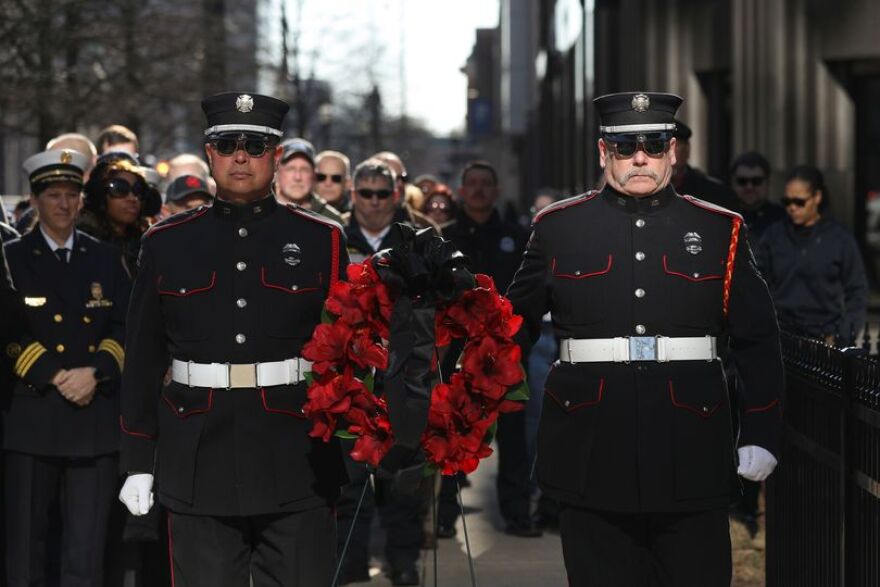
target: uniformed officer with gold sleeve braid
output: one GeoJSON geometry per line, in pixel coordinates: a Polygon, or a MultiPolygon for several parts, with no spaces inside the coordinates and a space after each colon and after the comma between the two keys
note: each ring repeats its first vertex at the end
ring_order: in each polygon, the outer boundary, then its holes
{"type": "Polygon", "coordinates": [[[127,325],[128,356],[122,383],[122,470],[129,475],[119,496],[133,514],[145,514],[152,505],[153,490],[167,510],[175,587],[309,587],[331,584],[337,546],[332,505],[347,477],[338,443],[309,437],[310,423],[303,415],[310,364],[299,355],[319,321],[329,288],[345,274],[348,258],[340,225],[295,205],[279,205],[270,188],[282,152],[279,140],[287,103],[267,96],[238,92],[207,97],[202,104],[207,119],[206,152],[218,190],[214,204],[178,214],[150,228],[143,240],[127,325]],[[163,383],[170,364],[170,383],[163,383]]]}
{"type": "Polygon", "coordinates": [[[738,490],[737,474],[757,482],[769,476],[776,464],[783,373],[776,316],[767,288],[756,269],[740,215],[698,199],[700,194],[678,195],[669,184],[675,159],[674,116],[682,100],[671,94],[633,92],[602,96],[594,101],[601,120],[598,147],[607,187],[548,206],[535,218],[531,240],[507,296],[525,320],[524,337],[539,338],[542,316],[550,310],[561,353],[547,379],[537,443],[537,475],[543,491],[561,502],[560,529],[566,566],[572,587],[628,587],[658,584],[665,587],[729,587],[732,578],[727,505],[738,490]],[[738,436],[734,434],[722,359],[730,355],[742,380],[738,436]]]}
{"type": "Polygon", "coordinates": [[[89,162],[85,156],[71,150],[52,150],[32,156],[23,163],[30,179],[32,207],[37,211],[38,223],[30,233],[4,246],[11,277],[25,308],[26,332],[19,340],[6,344],[5,353],[14,360],[15,383],[8,403],[3,412],[3,429],[7,577],[9,586],[41,585],[45,581],[49,513],[55,501],[61,502],[61,585],[102,586],[102,562],[108,517],[117,486],[118,428],[118,389],[124,358],[124,321],[131,286],[118,255],[112,249],[73,227],[82,204],[83,172],[89,162]]]}

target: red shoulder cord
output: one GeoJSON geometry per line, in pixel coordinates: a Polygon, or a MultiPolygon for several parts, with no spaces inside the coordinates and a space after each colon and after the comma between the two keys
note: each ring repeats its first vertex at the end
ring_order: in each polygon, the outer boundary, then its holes
{"type": "Polygon", "coordinates": [[[730,292],[738,245],[739,233],[742,222],[742,218],[734,217],[732,223],[731,235],[723,285],[723,314],[725,318],[728,317],[730,292]]]}

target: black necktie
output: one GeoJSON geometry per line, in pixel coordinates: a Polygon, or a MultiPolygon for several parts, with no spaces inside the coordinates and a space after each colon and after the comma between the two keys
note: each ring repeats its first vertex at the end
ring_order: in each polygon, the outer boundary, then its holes
{"type": "Polygon", "coordinates": [[[68,261],[68,257],[69,249],[65,248],[58,248],[55,252],[57,257],[61,262],[66,264],[68,261]]]}

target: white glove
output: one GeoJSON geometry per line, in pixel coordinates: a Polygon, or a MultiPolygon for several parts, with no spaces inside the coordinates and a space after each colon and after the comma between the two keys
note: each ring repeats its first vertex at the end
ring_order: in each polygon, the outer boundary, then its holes
{"type": "Polygon", "coordinates": [[[763,481],[772,473],[776,466],[778,461],[770,452],[759,446],[749,445],[738,448],[739,464],[737,473],[744,478],[748,480],[758,482],[763,481]]]}
{"type": "Polygon", "coordinates": [[[152,491],[153,479],[153,475],[149,474],[132,474],[127,477],[119,494],[119,499],[135,517],[147,514],[154,503],[154,499],[152,491]]]}

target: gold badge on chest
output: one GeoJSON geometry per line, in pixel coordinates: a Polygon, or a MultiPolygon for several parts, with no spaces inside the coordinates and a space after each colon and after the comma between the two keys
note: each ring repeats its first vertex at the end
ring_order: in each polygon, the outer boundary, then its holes
{"type": "Polygon", "coordinates": [[[92,308],[109,307],[113,305],[113,300],[105,299],[103,295],[103,289],[101,284],[97,282],[93,282],[90,286],[91,299],[86,304],[86,308],[92,308]]]}

